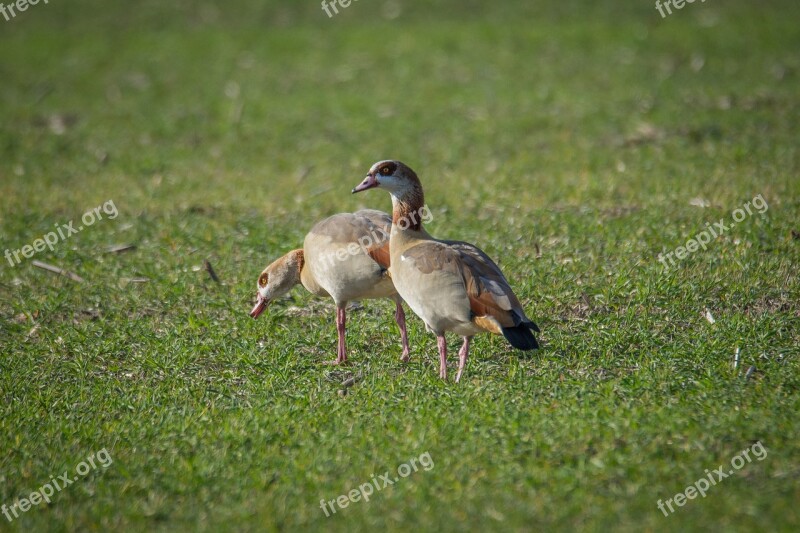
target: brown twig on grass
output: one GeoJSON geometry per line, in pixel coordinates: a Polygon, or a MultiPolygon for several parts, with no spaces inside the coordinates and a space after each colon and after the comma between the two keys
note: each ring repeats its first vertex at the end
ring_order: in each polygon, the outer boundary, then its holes
{"type": "Polygon", "coordinates": [[[33,266],[46,270],[53,273],[65,276],[76,282],[84,282],[84,279],[74,273],[61,268],[35,260],[32,262],[33,266]]]}
{"type": "Polygon", "coordinates": [[[205,261],[204,259],[204,265],[206,270],[209,274],[213,281],[217,282],[215,283],[220,283],[220,280],[214,270],[210,262],[206,259],[205,261]]]}
{"type": "Polygon", "coordinates": [[[348,393],[348,389],[352,387],[357,383],[363,379],[363,373],[359,373],[358,375],[352,375],[348,378],[344,380],[341,384],[342,389],[338,390],[338,395],[341,397],[345,397],[348,393]]]}

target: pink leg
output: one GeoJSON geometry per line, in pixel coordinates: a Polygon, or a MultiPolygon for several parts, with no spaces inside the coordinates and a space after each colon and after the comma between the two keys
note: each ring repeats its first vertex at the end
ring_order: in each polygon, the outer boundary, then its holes
{"type": "Polygon", "coordinates": [[[333,361],[324,363],[327,364],[336,365],[344,363],[347,361],[345,335],[346,313],[345,306],[339,307],[337,305],[337,320],[336,320],[338,339],[338,350],[337,359],[333,361]]]}
{"type": "Polygon", "coordinates": [[[464,340],[461,348],[459,351],[459,363],[458,372],[456,378],[456,382],[459,382],[466,364],[467,359],[468,357],[470,344],[472,337],[463,337],[464,340]]]}
{"type": "Polygon", "coordinates": [[[409,348],[407,331],[404,310],[400,301],[396,301],[396,308],[395,319],[400,329],[403,348],[401,359],[402,362],[408,362],[410,350],[409,348]]]}
{"type": "Polygon", "coordinates": [[[440,378],[446,381],[447,375],[446,359],[447,357],[447,345],[445,337],[443,333],[442,335],[437,335],[438,346],[440,357],[440,378]]]}

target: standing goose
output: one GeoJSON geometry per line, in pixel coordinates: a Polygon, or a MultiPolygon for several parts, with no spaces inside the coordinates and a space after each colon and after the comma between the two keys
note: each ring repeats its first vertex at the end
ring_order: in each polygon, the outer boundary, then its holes
{"type": "Polygon", "coordinates": [[[393,205],[393,215],[390,239],[391,277],[399,294],[437,337],[440,360],[440,378],[447,379],[446,361],[447,349],[445,332],[451,331],[463,337],[456,380],[459,381],[467,361],[471,339],[476,333],[485,332],[504,335],[511,345],[522,350],[538,349],[538,343],[531,330],[539,332],[537,325],[528,318],[500,269],[486,254],[474,245],[463,242],[436,240],[422,228],[422,213],[427,212],[422,186],[415,172],[399,161],[386,160],[374,164],[365,179],[352,192],[358,192],[373,188],[383,188],[391,194],[393,205]]]}
{"type": "Polygon", "coordinates": [[[299,283],[316,296],[329,296],[334,300],[337,310],[338,358],[330,364],[341,364],[347,360],[345,336],[346,306],[349,301],[365,299],[389,298],[396,302],[395,318],[400,329],[403,348],[401,360],[407,362],[409,358],[409,349],[405,318],[402,302],[388,274],[389,244],[388,240],[391,223],[390,215],[376,210],[361,210],[354,213],[340,213],[318,222],[305,237],[303,248],[292,251],[272,263],[262,271],[257,284],[257,302],[249,315],[255,319],[264,311],[272,300],[286,293],[299,283]]]}

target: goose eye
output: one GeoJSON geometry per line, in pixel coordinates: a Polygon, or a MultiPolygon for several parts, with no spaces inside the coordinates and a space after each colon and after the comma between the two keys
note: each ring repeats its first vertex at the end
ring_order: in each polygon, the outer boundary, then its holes
{"type": "Polygon", "coordinates": [[[268,276],[269,275],[265,274],[261,276],[259,280],[259,284],[261,287],[265,287],[267,285],[268,281],[268,276]]]}
{"type": "Polygon", "coordinates": [[[381,169],[381,174],[386,175],[390,175],[390,171],[389,167],[383,167],[382,171],[381,169]]]}

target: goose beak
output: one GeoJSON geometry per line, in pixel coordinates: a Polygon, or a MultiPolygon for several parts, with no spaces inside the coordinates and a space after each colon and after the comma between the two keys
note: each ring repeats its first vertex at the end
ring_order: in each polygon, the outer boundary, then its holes
{"type": "Polygon", "coordinates": [[[269,305],[270,301],[259,294],[257,296],[257,301],[255,305],[249,314],[253,319],[257,319],[269,305]]]}
{"type": "Polygon", "coordinates": [[[369,174],[359,185],[352,189],[352,194],[356,193],[373,188],[378,187],[380,184],[376,176],[371,174],[369,174]]]}

